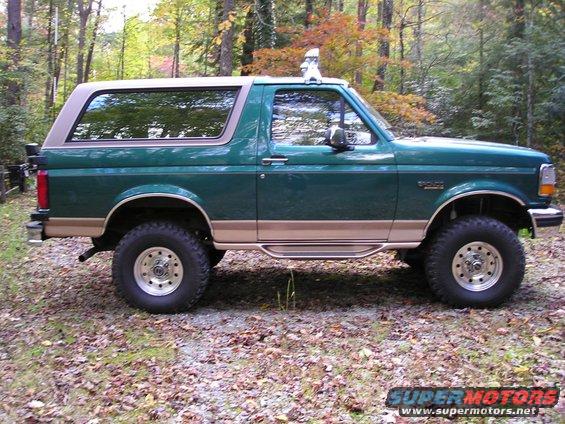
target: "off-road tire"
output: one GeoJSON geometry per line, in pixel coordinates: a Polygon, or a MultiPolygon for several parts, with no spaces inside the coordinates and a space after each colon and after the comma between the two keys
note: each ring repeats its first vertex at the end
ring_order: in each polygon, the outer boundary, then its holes
{"type": "Polygon", "coordinates": [[[154,313],[173,313],[188,310],[201,298],[208,284],[210,266],[206,249],[193,235],[183,228],[171,222],[156,221],[142,224],[129,231],[121,240],[115,250],[113,259],[112,272],[117,291],[130,305],[154,313]],[[179,257],[184,271],[179,286],[171,293],[161,296],[152,295],[141,289],[135,279],[134,270],[134,265],[137,258],[144,250],[157,245],[171,250],[179,257]]]}
{"type": "Polygon", "coordinates": [[[218,250],[212,247],[211,247],[209,248],[208,249],[208,256],[209,258],[210,268],[212,268],[219,264],[223,258],[225,256],[226,252],[225,250],[218,250]]]}
{"type": "Polygon", "coordinates": [[[425,267],[427,278],[432,291],[444,302],[459,307],[494,307],[504,302],[518,289],[524,277],[525,265],[525,257],[523,248],[516,234],[507,226],[498,220],[484,216],[464,216],[451,222],[437,232],[428,246],[425,267]],[[502,273],[494,285],[481,291],[468,290],[458,283],[452,272],[452,262],[459,249],[469,243],[480,242],[488,243],[497,249],[502,259],[502,273]]]}

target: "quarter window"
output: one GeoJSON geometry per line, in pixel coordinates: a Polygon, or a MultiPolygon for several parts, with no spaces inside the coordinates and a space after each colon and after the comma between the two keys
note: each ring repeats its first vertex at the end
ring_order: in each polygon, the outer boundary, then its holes
{"type": "Polygon", "coordinates": [[[222,134],[237,96],[238,89],[209,89],[203,90],[124,92],[118,92],[101,94],[92,99],[73,132],[71,142],[122,140],[158,139],[216,138],[222,134]]]}
{"type": "Polygon", "coordinates": [[[281,90],[276,92],[274,100],[272,122],[272,139],[274,143],[286,145],[316,146],[325,144],[325,138],[326,130],[333,126],[341,127],[345,130],[348,143],[354,145],[364,145],[373,144],[375,139],[370,131],[357,114],[349,105],[338,92],[327,90],[281,90]]]}

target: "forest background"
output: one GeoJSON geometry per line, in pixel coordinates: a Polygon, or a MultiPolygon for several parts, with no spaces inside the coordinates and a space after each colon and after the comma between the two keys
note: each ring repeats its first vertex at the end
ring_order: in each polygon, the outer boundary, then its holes
{"type": "Polygon", "coordinates": [[[63,103],[76,85],[87,81],[117,79],[259,74],[277,76],[297,75],[304,52],[310,47],[320,47],[323,75],[347,79],[393,124],[397,132],[406,135],[432,135],[474,138],[536,148],[548,152],[557,163],[564,158],[565,109],[565,5],[557,0],[176,0],[0,0],[0,165],[23,161],[25,143],[42,141],[63,103]]]}

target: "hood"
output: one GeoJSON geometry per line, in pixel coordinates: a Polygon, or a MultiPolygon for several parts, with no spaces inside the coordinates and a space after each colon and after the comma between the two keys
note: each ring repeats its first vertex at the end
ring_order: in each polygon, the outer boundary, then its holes
{"type": "Polygon", "coordinates": [[[505,144],[475,140],[435,137],[419,137],[415,138],[400,138],[392,141],[395,147],[397,164],[416,165],[450,165],[473,166],[520,167],[537,167],[541,164],[550,162],[550,157],[541,152],[528,148],[505,144]]]}

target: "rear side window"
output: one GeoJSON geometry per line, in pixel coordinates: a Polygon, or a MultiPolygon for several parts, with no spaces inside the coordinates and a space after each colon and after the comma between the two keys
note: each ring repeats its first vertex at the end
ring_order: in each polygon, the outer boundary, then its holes
{"type": "Polygon", "coordinates": [[[71,142],[83,142],[117,140],[211,138],[218,138],[223,132],[237,97],[238,89],[214,89],[194,90],[170,91],[117,92],[100,94],[91,100],[75,128],[70,139],[71,142]]]}

